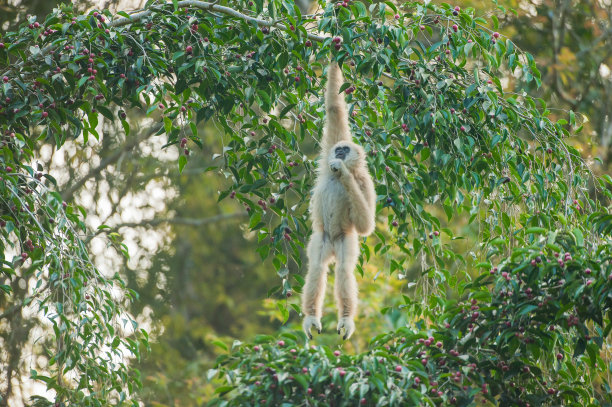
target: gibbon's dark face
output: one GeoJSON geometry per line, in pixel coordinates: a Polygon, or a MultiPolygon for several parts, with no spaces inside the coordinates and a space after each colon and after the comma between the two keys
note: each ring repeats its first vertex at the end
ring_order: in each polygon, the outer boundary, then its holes
{"type": "Polygon", "coordinates": [[[365,154],[361,146],[351,142],[346,141],[342,141],[333,146],[329,152],[328,160],[339,159],[343,161],[345,165],[348,169],[352,169],[359,165],[364,161],[365,154]]]}
{"type": "Polygon", "coordinates": [[[335,155],[335,158],[343,160],[348,156],[351,150],[349,146],[337,146],[334,151],[335,155]]]}

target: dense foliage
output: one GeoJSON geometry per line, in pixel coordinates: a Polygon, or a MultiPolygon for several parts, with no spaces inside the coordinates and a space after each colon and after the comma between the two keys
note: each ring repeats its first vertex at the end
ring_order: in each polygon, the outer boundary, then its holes
{"type": "MultiPolygon", "coordinates": [[[[403,273],[416,258],[422,263],[422,278],[414,293],[400,308],[414,319],[414,326],[377,336],[367,354],[337,357],[326,348],[293,348],[305,338],[285,333],[285,345],[241,345],[219,360],[217,373],[225,382],[217,391],[237,403],[301,401],[310,387],[314,402],[365,400],[366,404],[401,402],[405,398],[468,405],[478,393],[492,402],[558,403],[560,399],[602,404],[609,389],[597,369],[609,369],[597,354],[607,338],[610,325],[609,236],[611,219],[595,196],[610,196],[604,185],[612,179],[592,177],[578,151],[564,140],[582,129],[571,111],[567,120],[553,117],[543,101],[521,94],[506,94],[501,83],[508,74],[527,84],[540,85],[540,75],[532,56],[498,33],[496,15],[490,23],[470,9],[440,5],[347,2],[328,5],[323,14],[303,16],[291,2],[229,2],[241,11],[197,1],[149,2],[145,11],[132,15],[93,12],[85,16],[72,15],[71,7],[63,6],[39,23],[33,18],[0,39],[3,82],[0,121],[2,144],[0,196],[1,200],[3,273],[10,283],[1,286],[8,296],[21,278],[34,279],[37,287],[23,306],[32,302],[53,326],[55,335],[46,344],[49,361],[31,375],[57,392],[56,402],[71,404],[120,404],[140,380],[125,358],[147,344],[146,335],[121,308],[133,296],[116,273],[105,273],[93,266],[82,240],[84,210],[67,204],[53,188],[53,179],[33,164],[36,145],[47,141],[59,148],[69,139],[98,138],[98,115],[121,122],[127,137],[130,133],[126,110],[137,108],[163,123],[158,133],[167,135],[166,148],[179,148],[178,168],[182,172],[193,149],[202,144],[196,123],[212,120],[226,132],[210,171],[228,179],[233,184],[218,197],[238,200],[249,214],[249,227],[257,236],[261,258],[270,258],[282,282],[269,292],[290,300],[276,302],[284,321],[292,310],[300,312],[293,292],[300,293],[303,243],[308,234],[307,203],[316,163],[304,153],[321,134],[323,77],[330,55],[343,63],[355,139],[365,147],[377,186],[379,226],[374,237],[362,245],[363,261],[378,256],[388,259],[388,273],[403,273]],[[461,237],[466,229],[478,229],[478,242],[466,247],[461,237]],[[446,300],[446,289],[458,292],[462,301],[446,300]],[[511,377],[516,387],[502,386],[511,377]],[[253,370],[260,363],[271,371],[253,370]],[[594,386],[580,377],[594,377],[594,386]],[[471,280],[478,269],[485,274],[471,280]]],[[[118,235],[111,233],[111,243],[122,247],[118,235]]]]}
{"type": "MultiPolygon", "coordinates": [[[[225,372],[228,386],[218,388],[220,393],[226,392],[231,405],[276,405],[303,400],[299,405],[323,404],[330,405],[434,405],[446,404],[464,406],[478,402],[505,405],[604,405],[610,402],[610,386],[598,380],[599,374],[607,371],[606,363],[598,353],[611,328],[609,322],[604,326],[604,314],[610,314],[612,305],[610,245],[594,246],[586,244],[580,232],[558,234],[543,228],[533,228],[530,232],[533,242],[529,247],[516,249],[496,266],[481,264],[482,274],[472,281],[461,284],[459,288],[463,293],[459,301],[438,299],[428,305],[440,312],[431,322],[379,335],[371,340],[371,351],[354,357],[324,346],[300,347],[301,339],[291,334],[282,334],[280,340],[264,336],[257,338],[254,345],[233,344],[231,354],[218,359],[225,372]]],[[[406,306],[414,301],[406,297],[406,306]]]]}

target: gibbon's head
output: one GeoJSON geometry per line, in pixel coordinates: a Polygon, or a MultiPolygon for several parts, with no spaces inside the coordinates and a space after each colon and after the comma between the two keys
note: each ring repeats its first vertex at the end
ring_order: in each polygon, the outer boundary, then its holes
{"type": "Polygon", "coordinates": [[[347,169],[351,170],[355,168],[359,165],[362,165],[365,159],[365,153],[362,147],[354,143],[347,141],[341,141],[334,145],[331,149],[327,160],[338,159],[342,159],[347,169]]]}

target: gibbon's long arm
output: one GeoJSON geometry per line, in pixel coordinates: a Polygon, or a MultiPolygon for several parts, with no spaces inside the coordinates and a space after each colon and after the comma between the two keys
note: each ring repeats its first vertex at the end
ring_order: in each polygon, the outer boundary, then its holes
{"type": "Polygon", "coordinates": [[[347,170],[343,167],[343,172],[340,179],[351,198],[349,201],[350,205],[350,218],[358,234],[362,236],[370,235],[373,231],[375,226],[375,200],[373,184],[367,177],[360,180],[363,185],[360,186],[354,176],[347,170]]]}
{"type": "Polygon", "coordinates": [[[343,93],[339,95],[339,90],[343,82],[343,76],[340,68],[337,63],[334,61],[330,63],[328,70],[328,79],[325,99],[327,119],[321,144],[322,156],[326,156],[332,146],[341,141],[351,141],[352,139],[349,126],[347,108],[343,93]]]}

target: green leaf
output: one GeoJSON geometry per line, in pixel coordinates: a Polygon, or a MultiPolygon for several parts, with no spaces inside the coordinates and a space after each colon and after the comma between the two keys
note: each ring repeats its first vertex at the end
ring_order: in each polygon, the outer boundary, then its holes
{"type": "Polygon", "coordinates": [[[464,52],[467,58],[468,57],[469,57],[473,47],[476,44],[473,42],[469,43],[467,43],[464,47],[464,52]]]}
{"type": "Polygon", "coordinates": [[[125,136],[128,137],[130,132],[130,128],[128,122],[125,120],[121,120],[121,123],[125,133],[125,136]]]}
{"type": "Polygon", "coordinates": [[[97,109],[103,116],[112,121],[114,121],[114,118],[112,113],[107,107],[100,105],[96,106],[97,109]]]}
{"type": "Polygon", "coordinates": [[[187,158],[185,155],[181,155],[179,158],[179,173],[182,173],[183,169],[187,163],[187,158]]]}
{"type": "Polygon", "coordinates": [[[230,350],[229,349],[224,343],[218,340],[215,340],[211,341],[212,344],[226,351],[230,350]]]}
{"type": "Polygon", "coordinates": [[[543,234],[549,231],[548,230],[548,229],[540,227],[531,227],[526,229],[525,228],[525,233],[530,234],[543,234]]]}
{"type": "Polygon", "coordinates": [[[573,229],[573,234],[576,240],[576,242],[577,246],[582,247],[584,246],[584,238],[582,233],[580,229],[576,228],[573,229]]]}
{"type": "Polygon", "coordinates": [[[172,122],[170,118],[166,117],[165,116],[163,120],[164,124],[164,128],[165,132],[169,135],[171,133],[172,129],[172,122]]]}

